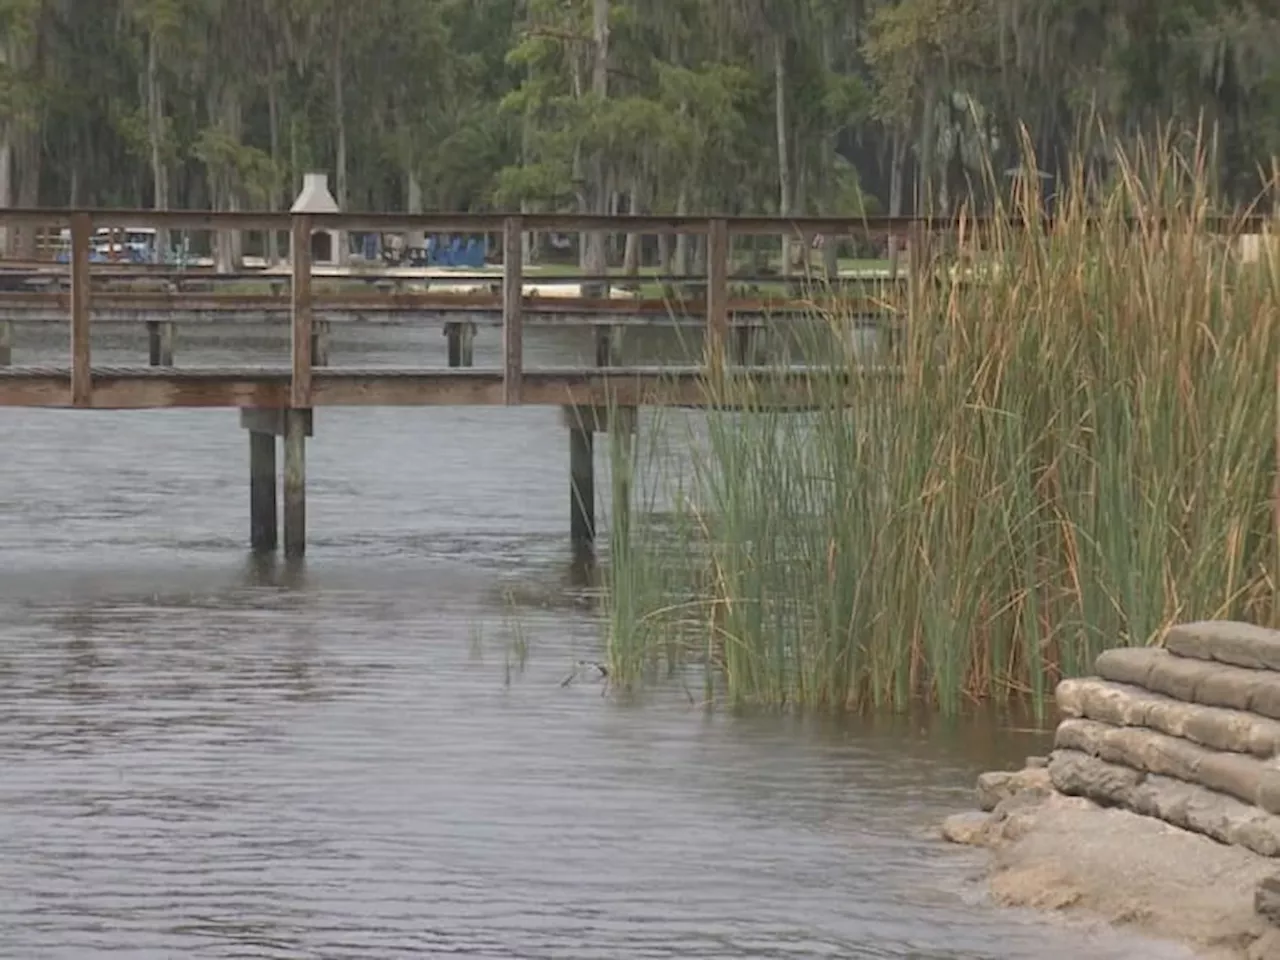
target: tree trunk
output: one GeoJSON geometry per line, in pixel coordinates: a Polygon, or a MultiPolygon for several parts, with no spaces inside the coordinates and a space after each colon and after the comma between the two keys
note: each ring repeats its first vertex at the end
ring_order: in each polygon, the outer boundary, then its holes
{"type": "MultiPolygon", "coordinates": [[[[608,97],[609,20],[610,0],[593,0],[592,11],[593,59],[591,79],[591,92],[593,97],[601,101],[608,97]]],[[[591,199],[591,212],[598,215],[608,214],[609,188],[605,156],[603,150],[596,150],[591,159],[590,169],[591,181],[587,191],[591,199]]],[[[607,235],[602,231],[592,231],[586,235],[586,245],[583,261],[584,273],[596,276],[607,274],[607,235]]],[[[586,296],[601,296],[607,294],[607,284],[593,283],[582,292],[586,296]]]]}
{"type": "MultiPolygon", "coordinates": [[[[581,141],[577,141],[574,145],[571,162],[571,178],[574,189],[578,213],[586,215],[593,211],[584,172],[583,151],[581,141]]],[[[571,86],[573,97],[579,101],[583,96],[581,65],[576,55],[571,61],[571,86]]],[[[578,233],[578,265],[580,271],[586,272],[588,253],[588,233],[578,233]]]]}
{"type": "MultiPolygon", "coordinates": [[[[25,118],[9,117],[4,122],[4,136],[0,148],[0,187],[6,205],[38,207],[41,164],[40,136],[42,116],[25,118]]],[[[0,40],[0,66],[19,80],[28,71],[38,75],[40,71],[38,44],[23,43],[16,32],[0,40]]],[[[21,257],[34,257],[36,250],[36,229],[29,226],[15,226],[6,232],[4,252],[21,257]]]]}
{"type": "MultiPolygon", "coordinates": [[[[345,118],[344,85],[342,75],[343,50],[342,45],[343,24],[339,6],[335,27],[333,56],[331,67],[333,82],[334,110],[336,144],[335,151],[336,200],[340,210],[347,211],[348,205],[347,133],[345,118]]],[[[338,248],[334,252],[336,262],[341,266],[346,266],[349,260],[347,235],[345,231],[336,231],[333,239],[338,248]]]]}
{"type": "MultiPolygon", "coordinates": [[[[15,122],[11,119],[0,121],[0,207],[8,208],[14,206],[13,181],[15,122]]],[[[0,225],[0,256],[11,257],[14,252],[13,245],[16,238],[7,226],[0,225]]],[[[10,49],[12,39],[6,39],[0,46],[0,67],[7,67],[11,64],[10,49]]]]}
{"type": "MultiPolygon", "coordinates": [[[[168,210],[170,205],[168,177],[163,152],[164,126],[164,108],[159,73],[158,43],[153,30],[148,36],[146,79],[148,130],[153,187],[152,203],[155,210],[168,210]]],[[[160,227],[156,233],[155,252],[161,264],[167,260],[170,247],[168,228],[160,227]]]]}
{"type": "MultiPolygon", "coordinates": [[[[779,179],[779,217],[790,217],[793,191],[789,151],[789,130],[787,108],[786,36],[778,32],[774,37],[773,48],[773,60],[776,139],[779,179]]],[[[783,233],[781,237],[781,256],[782,272],[784,276],[790,273],[791,255],[789,234],[783,233]]]]}
{"type": "MultiPolygon", "coordinates": [[[[895,133],[893,138],[890,177],[889,206],[889,216],[894,217],[902,216],[904,168],[906,150],[905,139],[899,134],[895,133]]],[[[900,238],[895,235],[889,237],[888,248],[889,268],[891,277],[897,277],[900,253],[900,238]]]]}
{"type": "MultiPolygon", "coordinates": [[[[15,154],[17,177],[18,207],[39,207],[42,160],[38,120],[29,127],[24,127],[19,135],[15,154]]],[[[25,226],[18,229],[17,257],[34,258],[36,251],[36,227],[25,226]]]]}
{"type": "MultiPolygon", "coordinates": [[[[13,149],[11,139],[11,123],[4,123],[0,129],[0,207],[8,208],[13,206],[13,149]]],[[[12,256],[12,251],[10,230],[6,227],[0,225],[0,256],[12,256]]]]}
{"type": "MultiPolygon", "coordinates": [[[[230,142],[237,144],[241,143],[242,117],[239,91],[230,83],[219,91],[209,91],[208,102],[210,116],[230,142]]],[[[236,171],[226,164],[219,162],[208,169],[208,175],[212,204],[215,210],[236,211],[241,207],[236,171]]],[[[219,273],[229,273],[239,268],[242,262],[242,237],[239,230],[223,230],[215,233],[214,250],[215,270],[219,273]]]]}
{"type": "MultiPolygon", "coordinates": [[[[282,188],[279,95],[279,80],[274,53],[271,53],[268,64],[269,76],[267,87],[269,123],[270,131],[270,150],[273,167],[270,203],[272,210],[283,210],[285,206],[282,188]]],[[[274,266],[280,262],[279,233],[273,230],[267,233],[266,257],[268,264],[274,266]]]]}
{"type": "MultiPolygon", "coordinates": [[[[794,174],[794,191],[792,199],[792,212],[798,216],[806,216],[810,212],[809,203],[810,158],[801,156],[797,162],[794,174]]],[[[810,273],[811,261],[809,245],[813,239],[802,234],[799,239],[793,237],[792,252],[794,268],[800,270],[801,275],[806,276],[810,273]]]]}
{"type": "Polygon", "coordinates": [[[926,84],[920,135],[919,139],[920,151],[917,173],[917,189],[915,213],[920,216],[930,216],[933,210],[933,181],[935,161],[936,130],[937,124],[936,116],[937,96],[931,85],[926,84]]]}
{"type": "MultiPolygon", "coordinates": [[[[531,140],[533,131],[533,116],[527,108],[522,119],[520,156],[522,164],[529,164],[532,160],[531,140]]],[[[522,263],[528,265],[536,262],[537,238],[533,231],[527,230],[522,232],[521,239],[522,263]]],[[[530,201],[522,195],[519,208],[522,215],[532,212],[530,201]]],[[[526,81],[531,83],[534,75],[531,67],[526,70],[526,81]]]]}
{"type": "MultiPolygon", "coordinates": [[[[844,235],[827,235],[822,238],[822,258],[824,275],[828,281],[837,280],[839,273],[839,248],[844,235]]],[[[829,157],[824,163],[827,170],[823,191],[823,210],[826,214],[840,216],[848,212],[838,208],[833,186],[834,174],[833,165],[829,157]]]]}
{"type": "MultiPolygon", "coordinates": [[[[407,212],[411,214],[420,214],[424,212],[424,202],[421,182],[415,172],[411,171],[407,174],[407,212]]],[[[413,230],[406,234],[407,247],[425,251],[427,243],[426,231],[421,230],[413,230]]]]}
{"type": "MultiPolygon", "coordinates": [[[[623,260],[623,269],[625,274],[629,276],[638,276],[640,265],[641,243],[642,237],[640,233],[631,232],[626,235],[626,239],[623,260]]],[[[642,211],[642,178],[636,173],[632,179],[629,196],[629,214],[634,215],[640,215],[642,211]]]]}
{"type": "MultiPolygon", "coordinates": [[[[241,144],[243,130],[242,107],[238,90],[229,86],[225,92],[226,129],[229,136],[235,144],[241,144]]],[[[237,171],[227,170],[226,197],[228,209],[234,212],[242,208],[241,185],[237,171]]],[[[243,231],[235,230],[228,233],[230,244],[228,253],[231,272],[241,270],[243,263],[243,231]]]]}
{"type": "MultiPolygon", "coordinates": [[[[681,276],[689,275],[689,244],[690,236],[686,233],[679,233],[676,238],[673,268],[672,272],[681,276]]],[[[688,186],[682,181],[677,198],[676,213],[678,217],[686,216],[688,211],[688,186]]]]}

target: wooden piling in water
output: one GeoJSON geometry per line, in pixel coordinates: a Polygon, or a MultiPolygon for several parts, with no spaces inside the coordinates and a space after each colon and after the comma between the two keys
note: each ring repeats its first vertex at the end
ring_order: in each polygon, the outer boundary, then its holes
{"type": "Polygon", "coordinates": [[[250,446],[250,537],[252,550],[256,552],[270,552],[278,547],[278,507],[276,453],[276,434],[250,430],[249,434],[250,446]]]}
{"type": "Polygon", "coordinates": [[[240,411],[241,426],[250,433],[250,511],[251,545],[255,552],[275,550],[279,541],[279,482],[277,478],[276,437],[283,438],[284,453],[285,549],[287,556],[300,556],[305,550],[305,439],[313,435],[313,414],[312,410],[260,408],[245,408],[240,411]]]}
{"type": "Polygon", "coordinates": [[[286,557],[295,558],[304,556],[306,544],[306,476],[305,447],[311,410],[290,408],[284,411],[284,551],[286,557]]]}
{"type": "Polygon", "coordinates": [[[444,334],[447,339],[447,364],[449,368],[472,368],[474,361],[474,342],[476,331],[476,323],[469,321],[449,321],[444,324],[444,334]]]}
{"type": "Polygon", "coordinates": [[[609,434],[611,458],[614,465],[611,514],[616,528],[625,532],[629,524],[631,492],[630,485],[637,427],[637,407],[565,406],[562,410],[562,422],[569,431],[570,491],[570,537],[575,550],[593,545],[597,531],[594,462],[594,439],[597,434],[609,434]]]}
{"type": "Polygon", "coordinates": [[[625,542],[629,535],[631,516],[631,504],[636,454],[636,441],[638,410],[634,407],[619,407],[610,412],[609,432],[612,488],[611,495],[611,521],[616,542],[625,542]]]}
{"type": "Polygon", "coordinates": [[[153,367],[172,367],[174,363],[174,352],[175,324],[171,321],[149,320],[146,323],[148,334],[149,364],[153,367]]]}
{"type": "Polygon", "coordinates": [[[756,366],[759,352],[760,329],[753,325],[742,324],[734,328],[734,355],[736,364],[745,367],[756,366]]]}
{"type": "Polygon", "coordinates": [[[313,319],[311,333],[312,366],[317,367],[325,367],[329,365],[330,351],[330,323],[326,320],[317,320],[313,319]]]}
{"type": "Polygon", "coordinates": [[[604,368],[617,366],[621,365],[622,344],[623,332],[625,328],[619,325],[599,325],[594,328],[595,354],[595,362],[597,367],[604,368]]]}
{"type": "Polygon", "coordinates": [[[594,437],[593,423],[585,422],[569,428],[570,472],[570,539],[576,549],[594,543],[595,533],[594,437]]]}

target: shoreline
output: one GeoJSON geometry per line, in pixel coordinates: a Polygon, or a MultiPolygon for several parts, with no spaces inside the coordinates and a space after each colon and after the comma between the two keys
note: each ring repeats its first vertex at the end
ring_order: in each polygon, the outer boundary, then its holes
{"type": "Polygon", "coordinates": [[[1055,792],[1043,767],[1033,766],[1015,774],[997,774],[999,799],[980,778],[979,801],[990,813],[960,813],[946,819],[940,828],[944,840],[987,850],[987,888],[996,904],[1064,914],[1074,919],[1101,921],[1119,929],[1185,945],[1207,960],[1272,960],[1280,956],[1280,931],[1255,911],[1254,897],[1258,882],[1277,873],[1280,866],[1273,860],[1152,818],[1055,792]]]}

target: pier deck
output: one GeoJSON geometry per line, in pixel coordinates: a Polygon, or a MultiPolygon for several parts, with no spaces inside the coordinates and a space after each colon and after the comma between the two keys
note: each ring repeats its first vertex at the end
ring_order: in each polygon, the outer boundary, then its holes
{"type": "MultiPolygon", "coordinates": [[[[283,366],[208,367],[94,366],[87,371],[92,387],[85,402],[72,401],[74,369],[70,367],[0,366],[0,406],[18,406],[129,410],[180,407],[198,408],[221,407],[285,409],[291,407],[292,368],[283,366]]],[[[369,406],[512,405],[510,381],[501,369],[398,367],[329,367],[313,369],[307,407],[369,406]]],[[[665,366],[523,370],[516,403],[570,407],[705,406],[717,401],[708,393],[707,371],[702,367],[665,366]]],[[[739,368],[738,375],[750,378],[760,405],[797,409],[813,407],[812,378],[821,371],[825,377],[848,375],[846,370],[798,366],[790,368],[739,368]]],[[[868,366],[865,373],[875,375],[889,372],[868,366]]]]}
{"type": "MultiPolygon", "coordinates": [[[[0,228],[23,232],[70,228],[70,263],[62,269],[40,267],[42,292],[0,290],[0,405],[81,409],[239,408],[241,426],[249,432],[250,537],[255,551],[277,548],[277,504],[283,489],[284,553],[297,557],[306,549],[305,440],[314,433],[314,409],[334,406],[541,405],[562,407],[569,436],[570,531],[575,543],[595,536],[595,497],[590,454],[594,432],[634,433],[638,406],[716,406],[717,387],[737,377],[750,383],[753,408],[802,409],[812,405],[813,368],[754,367],[753,335],[762,328],[816,314],[844,325],[909,321],[923,281],[932,275],[931,237],[956,226],[913,218],[758,218],[236,213],[0,209],[0,228]],[[676,287],[692,297],[540,296],[530,288],[522,259],[524,234],[539,231],[641,235],[687,234],[706,275],[676,287]],[[389,277],[383,289],[326,290],[313,287],[313,278],[332,285],[334,270],[313,270],[313,245],[323,232],[333,244],[342,231],[484,234],[500,237],[501,273],[482,277],[483,289],[468,292],[404,291],[401,277],[389,277]],[[266,293],[216,292],[217,284],[189,285],[195,274],[90,263],[90,240],[99,227],[143,227],[215,234],[289,234],[289,272],[272,274],[266,293]],[[785,277],[781,299],[736,291],[730,277],[734,239],[787,235],[807,250],[813,237],[891,236],[907,242],[905,275],[823,287],[821,281],[802,297],[785,277]],[[440,323],[448,340],[447,366],[346,366],[331,361],[330,324],[367,325],[440,323]],[[212,323],[288,323],[289,363],[263,367],[253,355],[228,368],[176,364],[174,327],[212,323]],[[626,367],[617,348],[623,327],[660,325],[701,328],[703,351],[697,366],[626,367]],[[595,365],[564,369],[527,368],[524,359],[524,329],[552,325],[590,327],[595,338],[595,365]],[[90,328],[106,324],[146,324],[148,362],[122,366],[94,362],[90,328]],[[69,331],[64,364],[24,364],[19,331],[65,322],[69,331]],[[501,328],[500,363],[491,369],[473,365],[476,327],[501,328]],[[152,292],[112,288],[131,271],[168,288],[152,292]],[[285,462],[277,471],[277,436],[285,462]]],[[[645,277],[582,278],[592,292],[645,277]]],[[[840,377],[892,374],[886,368],[843,366],[840,377]]],[[[1226,229],[1239,231],[1262,226],[1236,220],[1226,229]]],[[[984,224],[969,220],[964,227],[971,237],[984,224]]]]}

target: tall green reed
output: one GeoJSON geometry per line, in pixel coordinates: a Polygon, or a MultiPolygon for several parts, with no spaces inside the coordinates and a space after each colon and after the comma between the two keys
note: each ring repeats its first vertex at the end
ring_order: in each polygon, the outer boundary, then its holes
{"type": "Polygon", "coordinates": [[[1124,164],[1105,194],[1077,177],[1059,195],[1051,230],[1035,197],[1023,197],[1016,211],[1030,226],[963,230],[952,243],[955,262],[982,267],[968,272],[935,263],[917,296],[890,369],[872,368],[845,346],[852,318],[815,307],[814,321],[790,339],[788,353],[809,362],[806,412],[783,412],[762,401],[781,367],[706,383],[709,415],[668,454],[628,461],[631,492],[648,491],[615,543],[610,568],[610,657],[623,682],[637,682],[648,668],[696,659],[707,665],[730,703],[903,707],[922,700],[951,713],[967,702],[1027,697],[1040,709],[1058,677],[1085,672],[1104,646],[1156,642],[1171,622],[1207,616],[1275,621],[1277,543],[1271,503],[1276,479],[1277,259],[1242,264],[1229,238],[1211,238],[1204,226],[1213,209],[1199,160],[1165,148],[1124,164]],[[1135,209],[1162,213],[1163,224],[1133,228],[1127,219],[1135,209]]]}

